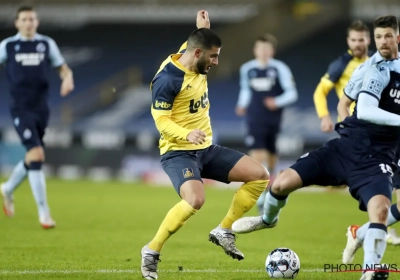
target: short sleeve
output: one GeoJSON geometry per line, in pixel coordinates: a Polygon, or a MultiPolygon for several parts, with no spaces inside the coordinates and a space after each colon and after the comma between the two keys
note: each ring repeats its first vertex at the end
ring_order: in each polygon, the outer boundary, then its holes
{"type": "Polygon", "coordinates": [[[7,59],[7,49],[6,51],[7,40],[3,40],[0,44],[0,64],[3,64],[7,59]]]}
{"type": "Polygon", "coordinates": [[[374,64],[366,71],[359,94],[363,93],[368,94],[380,100],[382,92],[389,83],[390,79],[390,70],[387,63],[383,62],[382,63],[374,64]]]}
{"type": "Polygon", "coordinates": [[[347,64],[347,63],[344,62],[342,58],[338,58],[338,59],[334,61],[329,65],[326,73],[324,77],[336,84],[342,75],[347,64]]]}
{"type": "Polygon", "coordinates": [[[159,73],[154,79],[151,85],[152,99],[152,110],[153,114],[160,115],[170,115],[175,97],[178,94],[173,84],[172,78],[170,78],[168,74],[164,73],[159,73]]]}
{"type": "Polygon", "coordinates": [[[357,96],[361,88],[363,81],[364,76],[368,69],[368,65],[366,67],[364,63],[360,65],[354,70],[352,75],[350,79],[344,89],[344,94],[353,101],[357,99],[357,96]]]}
{"type": "Polygon", "coordinates": [[[57,45],[53,39],[49,38],[48,37],[49,51],[49,55],[51,62],[52,66],[56,68],[61,67],[65,62],[65,61],[57,45]]]}

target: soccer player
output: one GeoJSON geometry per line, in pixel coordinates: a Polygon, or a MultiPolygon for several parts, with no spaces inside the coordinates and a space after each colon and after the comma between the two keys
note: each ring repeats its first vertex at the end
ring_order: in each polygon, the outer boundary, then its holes
{"type": "MultiPolygon", "coordinates": [[[[348,84],[344,90],[344,95],[342,96],[338,105],[338,112],[343,120],[349,115],[348,108],[351,103],[356,100],[358,92],[362,85],[362,80],[369,67],[378,61],[394,59],[399,57],[398,49],[398,45],[400,41],[399,26],[397,18],[393,16],[379,17],[374,23],[374,31],[375,43],[378,51],[366,62],[355,70],[348,84]]],[[[347,243],[343,255],[342,262],[346,264],[351,263],[357,250],[361,248],[367,231],[369,227],[369,222],[362,226],[352,225],[347,229],[347,243]]],[[[398,165],[392,178],[395,191],[396,189],[397,202],[390,207],[387,224],[389,227],[400,220],[400,169],[398,165]]],[[[400,244],[400,239],[394,229],[390,229],[386,238],[387,242],[395,245],[400,244]]],[[[397,166],[400,162],[400,148],[397,154],[398,163],[396,160],[397,166]]]]}
{"type": "MultiPolygon", "coordinates": [[[[233,231],[237,233],[246,233],[267,228],[272,228],[277,225],[279,213],[286,203],[289,194],[297,189],[315,184],[323,186],[347,184],[352,196],[359,201],[359,209],[368,212],[370,222],[366,230],[363,244],[364,250],[364,269],[378,268],[386,248],[387,221],[392,195],[392,188],[393,162],[397,160],[396,155],[400,142],[400,104],[393,92],[400,90],[400,60],[383,61],[373,65],[368,69],[364,76],[362,86],[356,98],[357,104],[353,115],[334,126],[340,137],[329,141],[319,149],[303,155],[298,161],[285,171],[275,180],[266,196],[266,201],[264,207],[264,215],[259,217],[248,217],[237,220],[232,227],[233,231]]],[[[382,279],[387,279],[389,273],[375,270],[362,273],[361,280],[382,279]]],[[[378,21],[383,27],[385,18],[378,21]]]]}
{"type": "Polygon", "coordinates": [[[208,178],[227,183],[235,181],[244,183],[235,194],[227,214],[218,226],[209,233],[209,240],[222,247],[226,254],[235,259],[241,260],[245,257],[235,246],[235,236],[231,229],[232,223],[253,207],[261,194],[265,189],[269,181],[269,175],[266,169],[259,163],[253,159],[239,152],[227,148],[212,144],[212,132],[209,114],[210,105],[208,96],[207,75],[210,69],[218,64],[218,59],[222,43],[220,37],[210,29],[209,17],[207,11],[199,11],[197,15],[197,30],[192,32],[177,54],[172,54],[162,63],[151,84],[152,100],[152,106],[151,111],[157,128],[161,134],[159,144],[162,167],[171,180],[174,187],[181,199],[167,214],[153,239],[141,249],[141,271],[144,279],[158,279],[157,270],[161,251],[168,238],[175,233],[201,208],[205,201],[205,193],[202,178],[208,178]]]}
{"type": "MultiPolygon", "coordinates": [[[[240,69],[240,90],[238,102],[235,111],[238,116],[242,116],[246,115],[246,119],[248,135],[245,142],[249,149],[249,156],[261,163],[266,164],[267,168],[271,175],[271,183],[276,174],[276,166],[278,159],[276,145],[277,136],[280,130],[282,114],[285,107],[297,101],[298,95],[291,70],[284,62],[273,58],[277,45],[277,41],[275,37],[269,34],[265,34],[256,39],[253,51],[255,58],[243,64],[240,69]]],[[[264,202],[265,191],[257,201],[257,205],[261,214],[264,202]]]]}
{"type": "Polygon", "coordinates": [[[37,15],[33,7],[23,5],[16,13],[15,25],[19,33],[0,42],[0,63],[5,65],[5,69],[10,86],[12,101],[10,111],[16,131],[27,151],[24,159],[16,165],[8,181],[1,185],[1,192],[3,199],[3,209],[6,215],[10,217],[14,215],[14,208],[13,193],[27,175],[38,209],[40,223],[44,229],[53,228],[56,222],[51,218],[50,211],[47,201],[45,176],[42,169],[42,165],[45,159],[43,139],[49,118],[49,108],[47,102],[49,91],[49,83],[48,70],[52,67],[57,68],[62,81],[60,94],[65,97],[73,90],[74,85],[72,72],[65,62],[55,42],[51,38],[37,33],[38,23],[37,15]]]}
{"type": "MultiPolygon", "coordinates": [[[[329,132],[333,131],[333,123],[328,110],[327,101],[327,97],[330,91],[334,88],[339,99],[343,94],[343,89],[347,84],[355,68],[368,59],[368,47],[370,43],[370,32],[368,27],[361,21],[357,20],[350,25],[347,31],[347,42],[349,50],[332,62],[329,66],[327,71],[316,88],[313,98],[318,117],[321,119],[321,130],[324,132],[329,132]]],[[[351,113],[354,108],[354,104],[351,105],[351,113]]]]}

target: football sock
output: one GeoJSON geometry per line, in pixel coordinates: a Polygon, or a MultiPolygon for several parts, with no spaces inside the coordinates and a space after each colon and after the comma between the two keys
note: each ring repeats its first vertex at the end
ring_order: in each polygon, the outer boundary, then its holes
{"type": "Polygon", "coordinates": [[[12,194],[25,178],[28,172],[28,167],[22,159],[16,166],[15,166],[12,173],[10,177],[6,183],[4,183],[4,189],[7,194],[12,194]]]}
{"type": "Polygon", "coordinates": [[[264,190],[257,201],[256,204],[259,208],[263,207],[264,205],[266,193],[269,191],[265,190],[264,190]]]}
{"type": "Polygon", "coordinates": [[[148,244],[148,248],[156,252],[160,252],[163,246],[170,236],[176,232],[184,225],[187,220],[198,211],[195,209],[184,200],[179,201],[173,208],[171,208],[164,219],[159,228],[158,231],[152,241],[148,244]]]}
{"type": "MultiPolygon", "coordinates": [[[[396,203],[391,205],[388,215],[387,226],[390,226],[399,221],[400,221],[400,213],[398,209],[397,204],[396,203]]],[[[365,239],[366,234],[370,224],[369,222],[359,227],[361,228],[357,229],[356,234],[357,238],[362,241],[365,239]]]]}
{"type": "Polygon", "coordinates": [[[221,228],[227,229],[231,229],[233,223],[244,215],[248,211],[254,206],[257,200],[265,189],[269,182],[269,180],[258,180],[256,181],[251,181],[244,184],[238,189],[234,196],[230,207],[227,214],[221,223],[221,228]]]}
{"type": "Polygon", "coordinates": [[[271,189],[270,189],[268,193],[266,195],[264,207],[264,214],[262,218],[265,223],[267,224],[271,224],[275,222],[278,217],[279,214],[281,209],[282,208],[286,205],[288,197],[287,195],[283,196],[277,195],[273,193],[271,189]]]}
{"type": "Polygon", "coordinates": [[[33,195],[37,205],[40,218],[44,215],[49,215],[49,208],[47,203],[46,186],[45,176],[43,170],[41,169],[42,165],[42,162],[31,162],[29,167],[28,176],[33,195]]]}
{"type": "MultiPolygon", "coordinates": [[[[266,193],[269,191],[266,189],[265,189],[260,196],[257,201],[256,204],[258,208],[263,208],[265,200],[266,193]]],[[[268,169],[271,177],[273,176],[274,172],[274,170],[270,168],[268,169]]],[[[268,184],[267,185],[268,187],[268,184]]]]}
{"type": "Polygon", "coordinates": [[[371,223],[368,229],[365,237],[363,246],[364,250],[364,260],[363,269],[374,269],[374,264],[379,264],[381,261],[385,251],[386,247],[386,239],[387,229],[386,225],[377,223],[371,223]]]}

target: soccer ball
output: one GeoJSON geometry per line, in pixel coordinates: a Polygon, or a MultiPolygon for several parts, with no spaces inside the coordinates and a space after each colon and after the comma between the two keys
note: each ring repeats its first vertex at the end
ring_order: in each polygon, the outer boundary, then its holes
{"type": "Polygon", "coordinates": [[[298,274],[300,270],[300,262],[299,258],[295,252],[287,248],[278,248],[270,252],[266,260],[265,266],[268,274],[271,278],[294,279],[298,274]]]}

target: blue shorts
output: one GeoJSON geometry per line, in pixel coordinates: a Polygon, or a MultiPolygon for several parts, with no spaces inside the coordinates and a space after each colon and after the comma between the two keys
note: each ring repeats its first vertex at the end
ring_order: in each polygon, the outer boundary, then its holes
{"type": "Polygon", "coordinates": [[[276,154],[277,150],[276,145],[277,138],[280,131],[280,123],[274,124],[268,124],[262,125],[258,124],[248,123],[247,127],[248,131],[247,136],[245,140],[246,145],[250,150],[257,149],[263,149],[268,150],[271,154],[276,154]]]}
{"type": "Polygon", "coordinates": [[[11,115],[13,119],[13,123],[16,130],[20,138],[22,143],[28,151],[34,147],[44,146],[43,138],[45,134],[45,131],[48,125],[49,117],[49,110],[44,110],[40,112],[24,111],[26,112],[12,110],[11,115]]]}
{"type": "Polygon", "coordinates": [[[400,147],[399,150],[397,152],[397,162],[394,164],[398,165],[396,166],[396,170],[394,171],[393,182],[393,188],[397,190],[400,189],[400,147]]]}
{"type": "Polygon", "coordinates": [[[224,147],[217,145],[211,145],[210,147],[201,150],[185,151],[171,151],[161,156],[161,163],[164,170],[169,177],[177,193],[180,194],[180,188],[183,183],[189,180],[197,180],[202,181],[202,178],[206,178],[226,183],[230,183],[228,179],[229,172],[244,155],[243,153],[224,147]]]}
{"type": "Polygon", "coordinates": [[[392,196],[393,183],[392,178],[395,166],[389,158],[379,157],[359,142],[357,146],[347,138],[338,138],[327,142],[323,147],[302,156],[291,168],[295,170],[301,178],[304,186],[309,186],[313,185],[326,186],[348,185],[351,194],[359,203],[360,210],[366,211],[369,200],[376,195],[383,195],[391,200],[392,196]]]}

